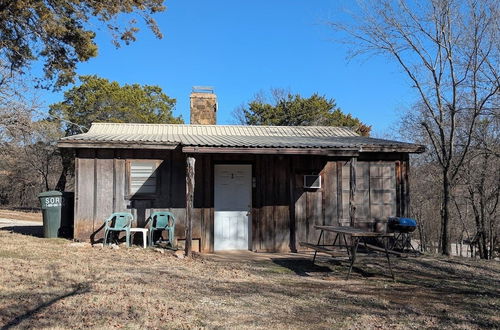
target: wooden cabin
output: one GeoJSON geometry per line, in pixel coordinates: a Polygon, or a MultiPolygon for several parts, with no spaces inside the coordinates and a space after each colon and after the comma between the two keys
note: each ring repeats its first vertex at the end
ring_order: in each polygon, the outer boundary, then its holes
{"type": "Polygon", "coordinates": [[[74,235],[76,239],[97,241],[102,235],[103,220],[113,212],[128,211],[133,213],[137,226],[143,226],[150,213],[156,210],[171,210],[176,216],[176,239],[182,243],[186,236],[186,207],[189,203],[185,195],[192,189],[194,193],[191,215],[193,248],[202,252],[237,249],[274,252],[297,251],[300,241],[316,242],[318,234],[313,225],[346,225],[374,229],[376,221],[391,216],[407,216],[410,198],[408,181],[409,153],[417,153],[425,150],[419,145],[360,136],[346,127],[298,127],[215,125],[216,98],[214,94],[192,93],[191,98],[191,122],[203,124],[181,125],[118,123],[94,123],[87,133],[64,138],[59,143],[59,148],[74,148],[76,160],[74,235]],[[188,167],[194,162],[194,182],[187,180],[188,167]]]}

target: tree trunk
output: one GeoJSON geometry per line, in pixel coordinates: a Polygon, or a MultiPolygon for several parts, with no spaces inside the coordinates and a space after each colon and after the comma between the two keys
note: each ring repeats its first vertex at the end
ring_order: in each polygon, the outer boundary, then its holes
{"type": "Polygon", "coordinates": [[[479,196],[480,200],[480,210],[481,232],[481,237],[480,235],[481,240],[482,250],[480,253],[480,258],[483,259],[488,259],[488,234],[487,232],[485,208],[486,207],[485,203],[484,188],[484,182],[480,182],[482,183],[479,196]]]}
{"type": "MultiPolygon", "coordinates": [[[[424,227],[422,221],[418,221],[417,224],[418,231],[419,235],[420,243],[420,252],[427,252],[427,244],[424,231],[424,227]]],[[[423,216],[419,215],[418,217],[417,215],[417,219],[423,219],[423,216]]]]}
{"type": "Polygon", "coordinates": [[[185,234],[186,238],[185,243],[185,254],[187,257],[191,257],[192,247],[192,221],[193,203],[194,197],[195,175],[195,158],[190,156],[186,157],[186,223],[185,234]]]}
{"type": "Polygon", "coordinates": [[[493,259],[494,257],[494,234],[495,236],[493,229],[493,219],[490,218],[489,235],[489,248],[488,257],[489,259],[493,259]]]}
{"type": "Polygon", "coordinates": [[[441,254],[449,256],[451,247],[450,238],[449,218],[450,214],[450,186],[448,170],[447,168],[443,168],[443,197],[441,215],[441,237],[440,244],[441,254]]]}
{"type": "Polygon", "coordinates": [[[50,189],[48,180],[48,176],[45,172],[45,174],[42,174],[46,190],[48,191],[50,189]]]}

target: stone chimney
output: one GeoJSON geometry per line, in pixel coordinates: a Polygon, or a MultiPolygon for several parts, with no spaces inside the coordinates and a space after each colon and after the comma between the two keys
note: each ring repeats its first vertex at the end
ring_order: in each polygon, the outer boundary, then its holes
{"type": "Polygon", "coordinates": [[[190,95],[190,124],[195,125],[216,125],[217,98],[212,87],[194,86],[190,95]]]}

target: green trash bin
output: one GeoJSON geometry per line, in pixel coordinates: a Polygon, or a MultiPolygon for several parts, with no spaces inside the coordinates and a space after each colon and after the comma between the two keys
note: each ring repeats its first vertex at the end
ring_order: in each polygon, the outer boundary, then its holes
{"type": "Polygon", "coordinates": [[[73,221],[73,193],[56,191],[49,191],[39,194],[38,196],[40,200],[43,218],[43,230],[45,238],[55,238],[60,237],[71,238],[73,221]]]}

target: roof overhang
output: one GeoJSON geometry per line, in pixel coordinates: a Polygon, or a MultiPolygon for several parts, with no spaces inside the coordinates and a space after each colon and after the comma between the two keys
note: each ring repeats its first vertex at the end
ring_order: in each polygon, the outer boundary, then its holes
{"type": "Polygon", "coordinates": [[[378,145],[370,146],[361,146],[359,150],[359,151],[364,153],[371,152],[388,152],[411,153],[422,153],[426,150],[424,146],[415,144],[414,145],[398,146],[376,146],[378,145]]]}
{"type": "MultiPolygon", "coordinates": [[[[425,147],[421,145],[409,145],[403,146],[388,146],[372,145],[356,147],[321,148],[307,147],[298,148],[288,147],[235,147],[221,146],[217,147],[209,146],[182,146],[182,152],[187,153],[220,153],[239,154],[243,153],[252,154],[314,155],[335,156],[346,156],[355,157],[361,153],[382,152],[415,153],[421,153],[425,151],[425,147]]],[[[62,140],[58,142],[58,147],[63,148],[83,148],[106,149],[148,149],[171,150],[177,149],[181,144],[177,143],[139,142],[92,141],[84,140],[80,141],[76,140],[62,140]]]]}
{"type": "Polygon", "coordinates": [[[336,156],[347,156],[351,157],[359,155],[359,150],[350,148],[340,149],[314,148],[277,148],[269,147],[265,148],[249,147],[207,147],[185,146],[181,148],[183,153],[213,153],[246,154],[270,154],[293,155],[313,155],[336,156]]]}
{"type": "Polygon", "coordinates": [[[167,124],[115,123],[93,123],[88,132],[63,138],[59,141],[58,146],[62,148],[117,149],[158,149],[168,150],[179,149],[186,153],[226,153],[235,154],[240,153],[263,154],[330,155],[350,155],[354,156],[360,153],[421,153],[426,150],[422,145],[396,141],[360,136],[350,129],[341,127],[321,126],[256,126],[234,125],[201,125],[167,124]]]}
{"type": "Polygon", "coordinates": [[[171,150],[176,149],[179,145],[178,143],[172,144],[161,143],[143,142],[133,142],[129,143],[125,142],[112,142],[86,141],[73,141],[63,140],[58,142],[57,146],[61,148],[84,148],[107,149],[154,149],[171,150]]]}

